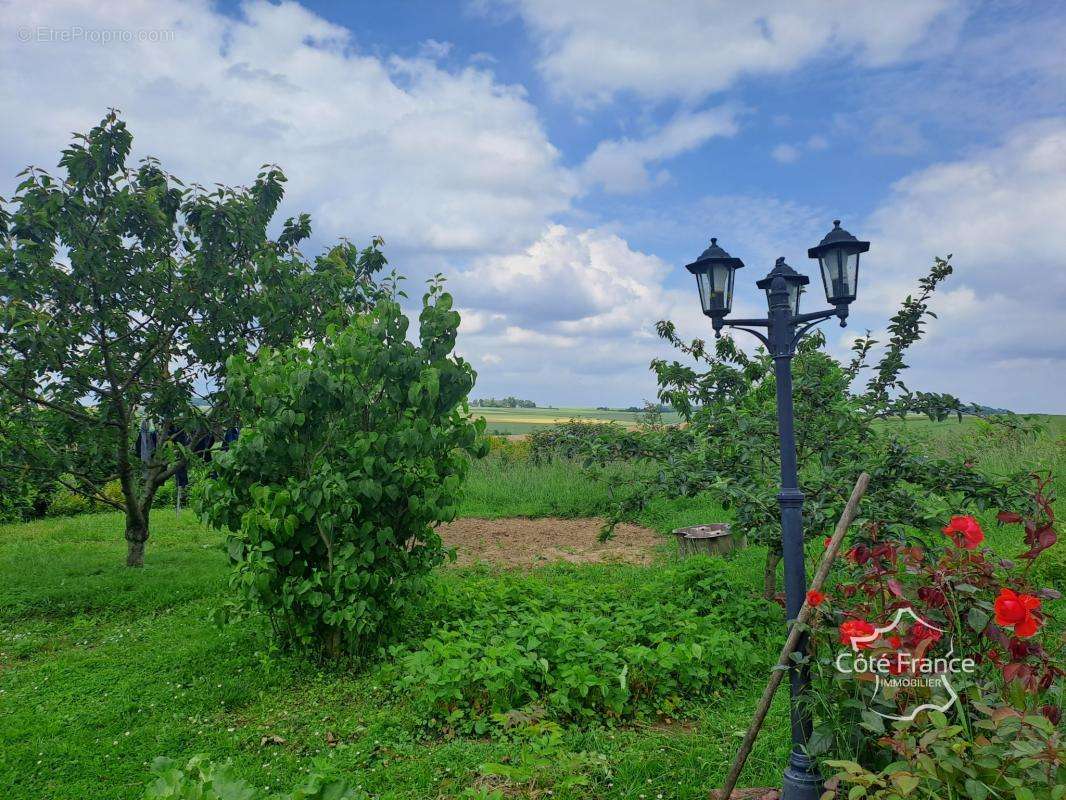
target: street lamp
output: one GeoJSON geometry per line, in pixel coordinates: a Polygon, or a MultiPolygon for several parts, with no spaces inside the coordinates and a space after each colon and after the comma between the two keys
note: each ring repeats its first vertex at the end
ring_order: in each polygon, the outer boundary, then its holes
{"type": "MultiPolygon", "coordinates": [[[[802,522],[803,495],[799,488],[795,444],[791,361],[799,341],[813,326],[836,315],[844,327],[850,304],[856,297],[859,255],[869,250],[869,242],[860,241],[842,228],[836,219],[833,230],[807,254],[820,263],[826,299],[834,308],[800,314],[800,300],[810,279],[779,258],[769,274],[755,284],[766,292],[769,312],[766,318],[726,319],[731,310],[735,271],[744,264],[718,247],[716,239],[700,258],[685,268],[696,275],[704,314],[710,317],[717,338],[726,325],[754,334],[766,347],[774,361],[780,454],[780,490],[778,497],[781,518],[787,619],[795,621],[805,600],[806,588],[802,522]]],[[[782,800],[819,800],[823,780],[813,759],[805,752],[812,733],[812,723],[805,695],[811,682],[808,665],[790,667],[791,700],[790,707],[792,750],[784,773],[782,800]]],[[[795,650],[805,652],[807,636],[803,634],[795,650]]]]}

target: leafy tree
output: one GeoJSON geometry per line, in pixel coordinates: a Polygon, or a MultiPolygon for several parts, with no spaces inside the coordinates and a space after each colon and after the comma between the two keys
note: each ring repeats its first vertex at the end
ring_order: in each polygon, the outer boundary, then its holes
{"type": "Polygon", "coordinates": [[[217,478],[205,481],[201,503],[210,523],[230,530],[229,552],[237,567],[233,581],[240,595],[234,610],[267,614],[278,637],[290,644],[313,649],[328,657],[360,653],[392,632],[404,599],[419,578],[446,556],[434,526],[455,517],[459,488],[471,455],[482,454],[484,420],[471,421],[466,400],[476,374],[464,359],[452,355],[460,318],[439,278],[431,282],[419,318],[419,345],[407,340],[408,320],[394,297],[382,297],[373,309],[352,317],[347,327],[331,328],[319,343],[261,352],[257,361],[237,354],[229,362],[225,396],[244,422],[238,442],[216,458],[217,478]]]}
{"type": "MultiPolygon", "coordinates": [[[[1011,479],[992,480],[976,473],[960,459],[935,459],[921,454],[910,444],[890,438],[873,424],[879,418],[917,411],[939,420],[966,407],[954,396],[911,391],[901,379],[905,351],[919,339],[930,312],[927,305],[934,290],[952,271],[947,260],[939,259],[920,282],[918,295],[907,297],[889,324],[890,339],[879,361],[871,367],[866,362],[876,342],[868,334],[856,343],[852,362],[843,365],[824,352],[825,338],[818,332],[802,340],[793,361],[795,421],[800,484],[805,494],[804,529],[808,537],[823,537],[841,511],[857,473],[870,471],[872,485],[863,503],[866,517],[900,533],[934,524],[943,512],[949,493],[954,507],[996,505],[1011,498],[1011,479]],[[872,370],[864,389],[854,394],[850,388],[864,369],[872,370]]],[[[766,594],[774,594],[780,549],[776,388],[772,358],[762,349],[750,357],[728,336],[718,340],[712,353],[701,340],[681,342],[670,322],[659,322],[659,335],[696,362],[696,366],[657,359],[652,365],[658,378],[660,399],[670,404],[688,423],[685,429],[637,435],[639,456],[657,465],[650,477],[624,488],[614,520],[624,518],[655,494],[688,495],[714,490],[733,510],[737,529],[768,546],[765,580],[766,594]]]]}
{"type": "Polygon", "coordinates": [[[127,167],[133,137],[113,110],[87,135],[77,135],[60,160],[63,178],[28,167],[12,201],[0,206],[0,295],[6,300],[0,313],[0,393],[8,407],[17,410],[25,445],[5,466],[32,471],[126,514],[127,565],[142,565],[152,503],[158,489],[187,463],[190,443],[217,438],[238,420],[217,392],[227,356],[321,334],[327,322],[364,306],[372,297],[371,275],[385,264],[377,243],[361,252],[344,242],[310,264],[296,248],[311,233],[308,215],[288,219],[275,240],[266,231],[283,195],[284,174],[276,167],[266,165],[249,188],[185,186],[150,157],[127,167]],[[159,441],[145,464],[138,461],[137,432],[144,420],[153,424],[159,441]],[[103,494],[102,487],[116,478],[121,484],[122,500],[103,494]]]}

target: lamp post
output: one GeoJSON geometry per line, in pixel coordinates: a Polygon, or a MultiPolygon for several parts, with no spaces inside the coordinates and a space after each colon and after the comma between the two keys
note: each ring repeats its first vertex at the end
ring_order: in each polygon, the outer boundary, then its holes
{"type": "MultiPolygon", "coordinates": [[[[780,490],[778,497],[781,518],[787,619],[795,620],[806,598],[806,581],[802,519],[803,493],[799,490],[795,442],[791,363],[798,341],[817,324],[836,315],[843,327],[856,294],[860,254],[869,250],[869,242],[859,241],[834,221],[834,228],[807,254],[819,263],[827,300],[834,308],[800,314],[800,302],[810,278],[797,272],[780,257],[768,275],[755,283],[767,293],[768,317],[751,319],[730,319],[735,271],[744,266],[741,260],[730,256],[714,239],[700,258],[685,267],[696,276],[703,311],[711,320],[717,338],[725,325],[752,333],[762,342],[774,360],[780,455],[780,490]]],[[[818,800],[822,792],[822,778],[814,761],[805,753],[813,727],[805,696],[810,684],[809,667],[793,665],[790,669],[791,702],[790,709],[792,748],[783,779],[782,800],[818,800]]],[[[797,652],[806,650],[806,635],[797,643],[797,652]]]]}

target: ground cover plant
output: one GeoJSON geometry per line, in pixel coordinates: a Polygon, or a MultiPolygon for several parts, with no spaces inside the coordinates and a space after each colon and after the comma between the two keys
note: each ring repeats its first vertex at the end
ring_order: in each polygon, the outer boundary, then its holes
{"type": "MultiPolygon", "coordinates": [[[[208,617],[230,596],[223,536],[202,526],[190,512],[155,514],[155,553],[143,573],[131,574],[121,566],[121,514],[92,514],[0,526],[0,704],[0,781],[10,798],[141,798],[154,779],[150,764],[157,755],[172,758],[180,770],[199,752],[218,765],[231,760],[234,775],[263,793],[294,792],[313,771],[348,782],[353,790],[384,798],[544,795],[550,788],[556,797],[703,798],[722,778],[760,693],[765,674],[757,665],[745,681],[681,695],[676,716],[659,716],[654,703],[644,704],[644,716],[609,724],[557,721],[538,711],[499,721],[491,712],[476,716],[489,726],[483,735],[445,730],[430,694],[421,694],[383,660],[360,672],[327,668],[272,649],[268,635],[251,620],[218,628],[208,617]]],[[[523,572],[482,567],[436,569],[425,593],[411,603],[403,623],[409,654],[450,625],[485,614],[503,620],[512,604],[535,616],[537,607],[596,609],[596,598],[621,609],[636,605],[626,594],[643,593],[645,604],[675,604],[683,620],[695,601],[682,594],[682,569],[664,561],[643,567],[620,564],[557,565],[523,572]]],[[[936,455],[947,448],[980,446],[973,467],[978,472],[1041,466],[1054,470],[1055,513],[1064,517],[1063,448],[1066,420],[1048,417],[1029,448],[975,441],[975,421],[933,423],[910,418],[883,422],[936,455]]],[[[715,590],[732,594],[720,600],[723,611],[759,602],[764,549],[757,545],[717,564],[715,590]]],[[[780,693],[740,785],[774,785],[788,749],[786,696],[780,693]]],[[[471,515],[482,507],[493,483],[534,487],[524,475],[546,467],[494,454],[473,465],[458,515],[471,515]]],[[[692,499],[653,498],[638,519],[664,533],[683,525],[730,518],[714,497],[705,492],[692,499]]],[[[1018,556],[1020,529],[979,511],[985,542],[1000,557],[1018,556]]],[[[556,514],[551,497],[531,492],[493,497],[497,513],[556,514]]],[[[1063,544],[1059,541],[1036,560],[1030,572],[1034,583],[1061,587],[1066,568],[1063,544]]],[[[559,468],[590,497],[603,497],[578,464],[559,468]]],[[[774,622],[756,646],[770,660],[782,636],[774,622]]],[[[469,640],[482,648],[492,635],[479,625],[469,640]]],[[[1061,619],[1049,616],[1043,634],[1061,636],[1061,619]]],[[[811,559],[818,557],[821,541],[808,544],[811,559]]]]}
{"type": "Polygon", "coordinates": [[[684,704],[733,688],[766,661],[755,645],[769,638],[781,619],[772,604],[729,588],[734,572],[719,560],[691,559],[635,587],[612,587],[592,597],[524,581],[477,587],[477,592],[458,592],[440,600],[440,625],[413,649],[397,646],[392,652],[401,684],[416,690],[441,728],[480,733],[517,716],[566,722],[595,720],[602,724],[638,718],[654,720],[661,716],[685,716],[684,704]]]}

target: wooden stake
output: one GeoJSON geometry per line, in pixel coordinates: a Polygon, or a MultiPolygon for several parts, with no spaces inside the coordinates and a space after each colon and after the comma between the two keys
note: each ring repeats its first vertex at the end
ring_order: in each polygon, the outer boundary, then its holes
{"type": "MultiPolygon", "coordinates": [[[[772,702],[774,696],[790,664],[790,658],[814,609],[805,601],[794,624],[790,628],[789,634],[758,705],[753,719],[746,732],[742,743],[721,790],[717,794],[718,800],[728,800],[746,763],[772,702]]],[[[810,586],[811,590],[821,590],[837,555],[848,528],[856,517],[859,504],[869,484],[869,475],[863,472],[859,477],[835,529],[810,586]]]]}

